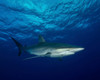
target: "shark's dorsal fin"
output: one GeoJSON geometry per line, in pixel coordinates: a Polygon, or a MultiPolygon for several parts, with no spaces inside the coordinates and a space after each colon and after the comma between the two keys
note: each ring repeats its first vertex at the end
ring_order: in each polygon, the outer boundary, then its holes
{"type": "Polygon", "coordinates": [[[40,34],[39,36],[39,43],[44,43],[45,41],[45,40],[40,34]]]}

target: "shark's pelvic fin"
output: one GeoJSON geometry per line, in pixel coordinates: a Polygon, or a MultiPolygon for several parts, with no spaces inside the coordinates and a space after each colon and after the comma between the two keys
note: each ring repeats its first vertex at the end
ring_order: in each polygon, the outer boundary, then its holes
{"type": "Polygon", "coordinates": [[[39,36],[39,43],[44,43],[45,41],[45,40],[40,34],[39,36]]]}
{"type": "Polygon", "coordinates": [[[62,56],[61,58],[60,56],[59,61],[63,61],[62,56]]]}

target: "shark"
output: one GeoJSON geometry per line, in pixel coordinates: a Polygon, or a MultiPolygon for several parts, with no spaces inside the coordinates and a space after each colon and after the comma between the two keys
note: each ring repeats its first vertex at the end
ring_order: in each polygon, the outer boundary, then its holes
{"type": "Polygon", "coordinates": [[[42,37],[44,36],[39,35],[39,40],[38,44],[33,45],[29,46],[24,46],[22,45],[16,40],[12,37],[11,38],[14,42],[18,48],[19,51],[18,56],[21,56],[22,51],[25,51],[34,56],[25,59],[25,60],[30,59],[41,57],[47,57],[56,58],[60,58],[71,55],[75,54],[77,52],[84,50],[84,48],[82,47],[77,46],[68,44],[66,43],[67,44],[63,43],[52,43],[46,42],[44,38],[42,37]]]}

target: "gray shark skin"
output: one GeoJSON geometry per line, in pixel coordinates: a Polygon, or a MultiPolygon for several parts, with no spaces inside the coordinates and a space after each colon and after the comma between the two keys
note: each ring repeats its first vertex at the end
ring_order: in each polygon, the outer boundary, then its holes
{"type": "Polygon", "coordinates": [[[59,57],[57,58],[62,57],[74,54],[77,52],[84,50],[84,48],[82,47],[72,45],[61,43],[50,43],[46,42],[44,38],[40,35],[39,38],[39,43],[35,45],[25,47],[23,46],[13,38],[11,36],[12,39],[16,44],[19,50],[19,52],[18,56],[20,56],[22,51],[23,51],[23,50],[28,52],[29,53],[33,55],[37,55],[34,57],[28,58],[26,59],[30,59],[40,57],[51,57],[55,58],[59,57]]]}

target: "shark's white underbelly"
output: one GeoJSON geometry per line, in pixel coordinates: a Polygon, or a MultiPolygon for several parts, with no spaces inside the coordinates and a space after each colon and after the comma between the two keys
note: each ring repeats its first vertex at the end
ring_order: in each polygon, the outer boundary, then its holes
{"type": "Polygon", "coordinates": [[[64,52],[59,52],[53,53],[49,56],[52,57],[62,57],[70,55],[75,54],[74,52],[66,51],[64,52]]]}
{"type": "Polygon", "coordinates": [[[74,54],[76,52],[68,51],[58,51],[45,49],[37,49],[31,50],[32,49],[28,50],[29,53],[33,55],[42,56],[46,56],[46,55],[49,51],[51,53],[47,56],[49,57],[62,57],[74,54]]]}

